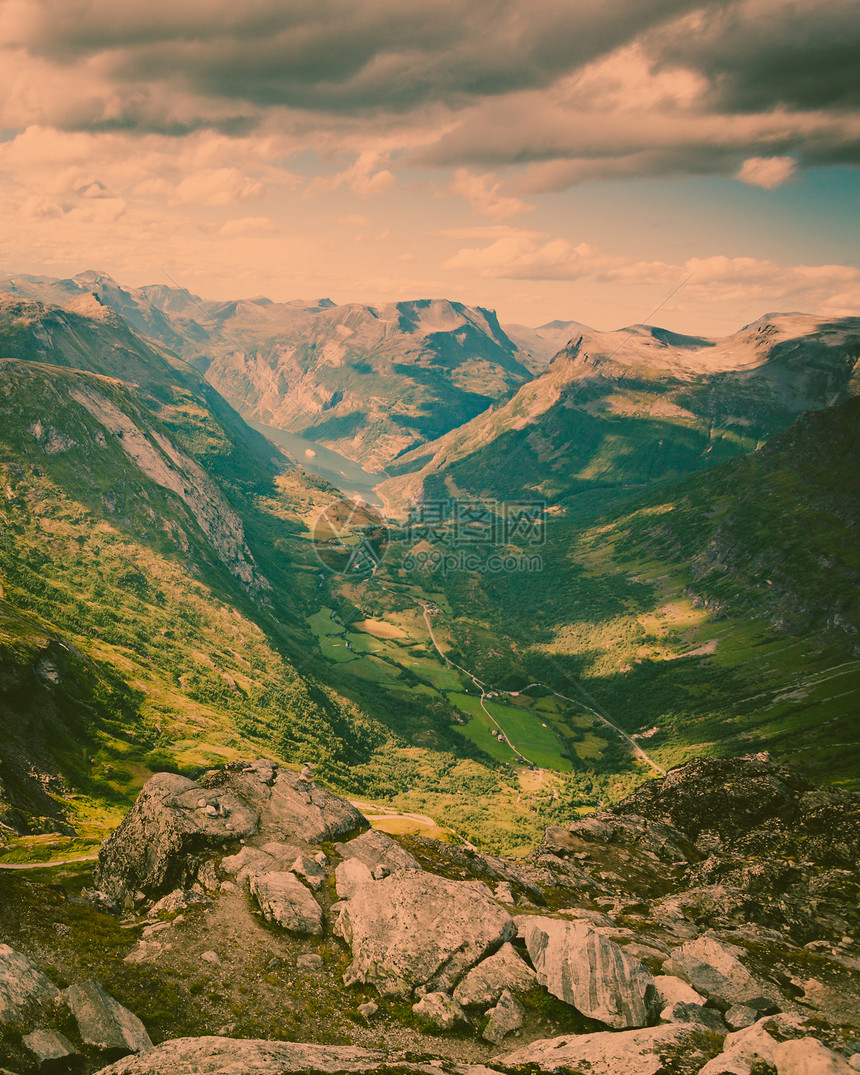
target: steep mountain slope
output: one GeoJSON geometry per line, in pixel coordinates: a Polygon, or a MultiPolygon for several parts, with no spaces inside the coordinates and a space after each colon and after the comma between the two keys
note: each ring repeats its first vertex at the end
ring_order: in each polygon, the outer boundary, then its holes
{"type": "MultiPolygon", "coordinates": [[[[409,786],[420,810],[426,789],[489,816],[498,796],[511,805],[518,794],[516,778],[451,733],[446,708],[416,684],[414,673],[382,659],[366,641],[359,675],[344,677],[325,655],[338,652],[334,609],[349,619],[360,619],[347,600],[333,602],[313,541],[314,518],[341,496],[326,482],[303,473],[243,421],[193,368],[133,334],[117,315],[90,297],[88,309],[65,310],[12,296],[1,309],[0,356],[0,491],[0,823],[4,857],[48,858],[90,847],[150,772],[160,767],[191,773],[253,751],[297,764],[312,758],[326,778],[357,793],[392,797],[409,786]]],[[[533,833],[536,820],[528,803],[514,808],[512,825],[533,833]]],[[[469,833],[478,839],[482,823],[469,823],[469,833]]],[[[430,672],[443,670],[425,657],[430,672]]]]}
{"type": "Polygon", "coordinates": [[[587,524],[560,519],[550,526],[539,572],[454,573],[434,580],[458,614],[450,629],[462,640],[459,657],[487,683],[517,690],[537,681],[622,726],[664,768],[699,754],[729,756],[755,745],[806,769],[809,775],[857,788],[860,759],[856,730],[860,706],[860,483],[856,463],[860,442],[860,397],[806,414],[756,452],[674,483],[663,484],[587,524]]]}
{"type": "MultiPolygon", "coordinates": [[[[802,415],[788,430],[776,436],[757,452],[670,488],[668,502],[672,509],[646,521],[647,508],[621,523],[628,535],[615,547],[620,552],[688,566],[690,591],[711,610],[748,611],[784,629],[843,637],[850,646],[860,634],[860,469],[860,396],[831,408],[802,415]]],[[[649,501],[655,506],[668,500],[655,494],[649,501]]]]}
{"type": "Polygon", "coordinates": [[[0,290],[67,305],[73,295],[95,294],[100,302],[120,313],[134,328],[175,351],[206,374],[208,380],[248,419],[309,437],[378,471],[400,452],[463,424],[495,401],[507,396],[531,377],[530,369],[521,363],[517,346],[504,334],[493,312],[443,300],[418,300],[376,307],[357,304],[338,306],[326,298],[316,303],[274,303],[264,298],[225,302],[205,301],[183,290],[157,286],[126,290],[104,275],[89,271],[64,282],[23,276],[0,281],[0,290]]]}
{"type": "Polygon", "coordinates": [[[390,471],[397,476],[380,489],[392,505],[427,492],[461,490],[472,495],[504,497],[537,496],[580,512],[653,481],[676,477],[752,449],[806,409],[826,407],[860,391],[860,318],[829,320],[803,315],[768,315],[732,336],[716,340],[681,336],[658,328],[639,326],[613,333],[582,333],[557,355],[545,373],[523,387],[510,401],[479,416],[467,425],[398,459],[390,471]]]}
{"type": "MultiPolygon", "coordinates": [[[[242,743],[256,741],[286,757],[324,743],[333,764],[348,740],[351,761],[362,759],[365,721],[357,711],[298,676],[290,652],[300,652],[301,636],[288,626],[301,599],[265,542],[252,542],[268,556],[269,578],[252,554],[246,523],[257,533],[266,520],[246,506],[241,517],[220,485],[124,384],[89,372],[9,359],[0,362],[0,394],[4,400],[0,558],[3,598],[0,710],[5,821],[18,831],[41,831],[46,827],[85,834],[109,818],[111,802],[120,804],[154,765],[193,766],[233,756],[242,743]]],[[[267,482],[276,496],[277,473],[267,482]]],[[[290,501],[282,494],[280,512],[290,501]]]]}

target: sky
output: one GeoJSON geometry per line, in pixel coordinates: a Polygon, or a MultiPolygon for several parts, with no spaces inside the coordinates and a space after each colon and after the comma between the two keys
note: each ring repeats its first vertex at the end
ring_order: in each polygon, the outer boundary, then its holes
{"type": "Polygon", "coordinates": [[[63,276],[94,268],[129,286],[166,282],[214,299],[265,295],[277,301],[329,297],[339,303],[444,297],[497,310],[502,322],[536,326],[555,319],[576,320],[604,330],[647,321],[683,332],[725,335],[766,313],[799,310],[830,316],[860,313],[860,5],[847,0],[243,0],[0,0],[0,271],[63,276]]]}

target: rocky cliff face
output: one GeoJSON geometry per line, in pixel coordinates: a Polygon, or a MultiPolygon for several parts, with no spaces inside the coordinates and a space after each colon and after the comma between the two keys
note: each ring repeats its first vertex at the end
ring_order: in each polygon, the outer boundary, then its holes
{"type": "MultiPolygon", "coordinates": [[[[857,958],[857,796],[810,785],[763,754],[725,761],[695,761],[644,787],[618,807],[553,828],[531,856],[516,863],[424,839],[395,839],[372,831],[354,807],[304,778],[265,761],[232,764],[196,782],[163,774],[149,781],[127,818],[102,847],[90,903],[124,917],[123,965],[153,983],[192,964],[195,985],[188,999],[201,1036],[188,1036],[188,1012],[182,1038],[145,1026],[158,1045],[149,1050],[139,1032],[122,1051],[133,1054],[103,1070],[118,1075],[164,1072],[295,1072],[604,1073],[608,1075],[790,1075],[856,1071],[860,1052],[860,962],[857,958]],[[231,984],[259,1011],[295,1007],[300,996],[329,1006],[303,1044],[247,1033],[240,1005],[232,1024],[213,1028],[207,991],[223,992],[231,984]],[[267,964],[261,975],[247,961],[262,939],[267,964]]],[[[20,1056],[59,1028],[52,982],[10,949],[0,989],[2,1019],[22,1037],[20,1056]]],[[[97,1067],[97,1046],[74,1040],[65,1040],[97,1067]]]]}

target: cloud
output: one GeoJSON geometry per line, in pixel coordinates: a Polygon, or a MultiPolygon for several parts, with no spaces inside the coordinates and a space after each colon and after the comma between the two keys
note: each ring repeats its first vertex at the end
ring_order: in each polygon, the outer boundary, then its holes
{"type": "Polygon", "coordinates": [[[172,197],[177,203],[192,203],[213,206],[223,206],[239,204],[248,200],[262,197],[265,192],[263,185],[258,181],[245,176],[236,167],[224,167],[200,172],[188,176],[179,182],[175,188],[172,197]]]}
{"type": "Polygon", "coordinates": [[[699,72],[709,85],[714,108],[753,113],[778,106],[804,111],[828,109],[843,111],[860,107],[860,85],[856,77],[856,58],[860,49],[860,11],[853,0],[816,0],[812,2],[787,3],[783,0],[743,0],[731,3],[707,5],[653,31],[647,38],[649,50],[657,63],[682,64],[699,72]]]}
{"type": "Polygon", "coordinates": [[[681,264],[639,260],[626,256],[607,253],[586,243],[577,244],[539,232],[511,228],[498,230],[498,236],[484,248],[465,247],[441,266],[447,271],[465,271],[485,278],[528,280],[590,280],[626,286],[659,285],[669,292],[683,282],[684,299],[707,305],[743,305],[755,302],[769,309],[802,309],[835,314],[848,314],[860,307],[860,269],[843,265],[801,265],[789,266],[763,259],[717,255],[706,258],[692,258],[681,264]]]}
{"type": "Polygon", "coordinates": [[[584,242],[575,246],[566,240],[546,236],[541,233],[511,228],[488,246],[481,248],[464,248],[442,265],[445,270],[466,270],[479,276],[514,279],[555,280],[574,280],[594,273],[613,264],[613,259],[608,258],[584,242]]]}
{"type": "Polygon", "coordinates": [[[473,192],[475,210],[498,220],[514,215],[517,198],[606,177],[736,175],[750,158],[794,157],[797,167],[860,162],[860,84],[856,77],[856,56],[860,50],[860,8],[851,0],[623,0],[573,4],[566,0],[457,0],[253,0],[240,6],[229,0],[122,0],[7,0],[0,17],[0,126],[14,128],[35,124],[71,131],[162,135],[181,143],[199,131],[216,131],[236,141],[267,131],[333,158],[347,150],[359,161],[382,129],[392,134],[378,168],[343,167],[314,191],[346,186],[365,197],[391,190],[398,166],[411,163],[483,173],[507,165],[528,171],[519,189],[509,182],[504,193],[473,192]]]}
{"type": "MultiPolygon", "coordinates": [[[[201,99],[231,100],[261,110],[273,106],[354,113],[363,110],[402,111],[437,101],[456,104],[468,99],[550,84],[555,78],[691,7],[691,0],[606,0],[601,4],[572,4],[564,0],[487,0],[479,6],[468,0],[421,3],[414,0],[307,0],[286,4],[281,0],[256,0],[239,6],[227,0],[198,0],[191,6],[155,0],[44,0],[17,5],[6,21],[5,40],[30,55],[67,66],[93,63],[115,82],[139,88],[169,85],[201,99]]],[[[134,121],[145,121],[145,108],[134,121]]]]}
{"type": "Polygon", "coordinates": [[[349,214],[337,217],[335,222],[339,224],[351,227],[365,227],[370,226],[371,222],[366,216],[355,214],[349,214]]]}
{"type": "Polygon", "coordinates": [[[789,180],[794,174],[796,167],[796,161],[791,157],[754,157],[746,159],[736,177],[743,182],[770,190],[776,188],[789,180]]]}
{"type": "Polygon", "coordinates": [[[503,220],[533,210],[535,205],[529,205],[518,198],[502,195],[502,183],[491,174],[475,175],[467,169],[458,169],[452,182],[438,191],[437,196],[443,197],[447,196],[460,197],[470,202],[477,214],[496,220],[503,220]]]}
{"type": "Polygon", "coordinates": [[[243,217],[229,220],[220,226],[217,233],[227,236],[238,236],[271,233],[277,230],[269,217],[243,217]]]}
{"type": "Polygon", "coordinates": [[[359,154],[354,163],[348,168],[335,174],[317,177],[306,189],[306,196],[334,191],[344,185],[362,197],[370,197],[387,193],[396,185],[396,178],[390,170],[382,166],[385,156],[376,150],[368,150],[359,154]]]}

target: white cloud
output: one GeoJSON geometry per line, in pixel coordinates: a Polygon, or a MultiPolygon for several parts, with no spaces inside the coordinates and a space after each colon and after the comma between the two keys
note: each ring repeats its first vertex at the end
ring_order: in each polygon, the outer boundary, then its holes
{"type": "Polygon", "coordinates": [[[354,163],[348,168],[340,172],[316,178],[306,189],[306,195],[331,192],[345,185],[351,190],[363,197],[370,197],[388,192],[396,185],[396,178],[388,168],[384,167],[386,155],[376,150],[367,150],[360,153],[354,163]]]}
{"type": "Polygon", "coordinates": [[[476,213],[494,220],[505,220],[532,210],[536,207],[514,197],[502,195],[502,183],[492,174],[475,175],[467,169],[462,168],[456,171],[454,181],[437,191],[437,196],[443,197],[448,196],[461,197],[472,205],[476,213]]]}
{"type": "Polygon", "coordinates": [[[173,200],[178,203],[189,203],[213,206],[235,205],[253,199],[260,198],[266,193],[262,183],[243,174],[235,167],[223,167],[200,172],[188,176],[178,183],[173,193],[173,200]]]}
{"type": "Polygon", "coordinates": [[[777,157],[751,157],[744,161],[736,176],[740,180],[746,184],[758,186],[768,190],[774,189],[791,179],[796,169],[796,162],[794,158],[787,156],[777,157]]]}
{"type": "Polygon", "coordinates": [[[502,236],[484,248],[464,248],[443,264],[443,268],[469,271],[479,276],[518,279],[572,280],[596,273],[602,269],[611,267],[617,259],[607,257],[586,243],[573,244],[561,238],[551,238],[541,233],[511,228],[502,236]]]}
{"type": "Polygon", "coordinates": [[[269,217],[242,217],[226,221],[218,230],[219,234],[227,236],[238,236],[271,233],[277,230],[269,217]]]}
{"type": "Polygon", "coordinates": [[[783,265],[769,260],[721,255],[689,259],[683,264],[639,260],[627,256],[611,254],[585,243],[576,244],[541,233],[509,228],[486,247],[465,247],[443,264],[443,270],[468,272],[477,276],[496,279],[577,280],[586,279],[628,287],[660,285],[668,293],[683,281],[683,299],[708,306],[742,307],[754,303],[767,310],[794,309],[835,315],[855,312],[860,305],[860,269],[843,265],[783,265]]]}

